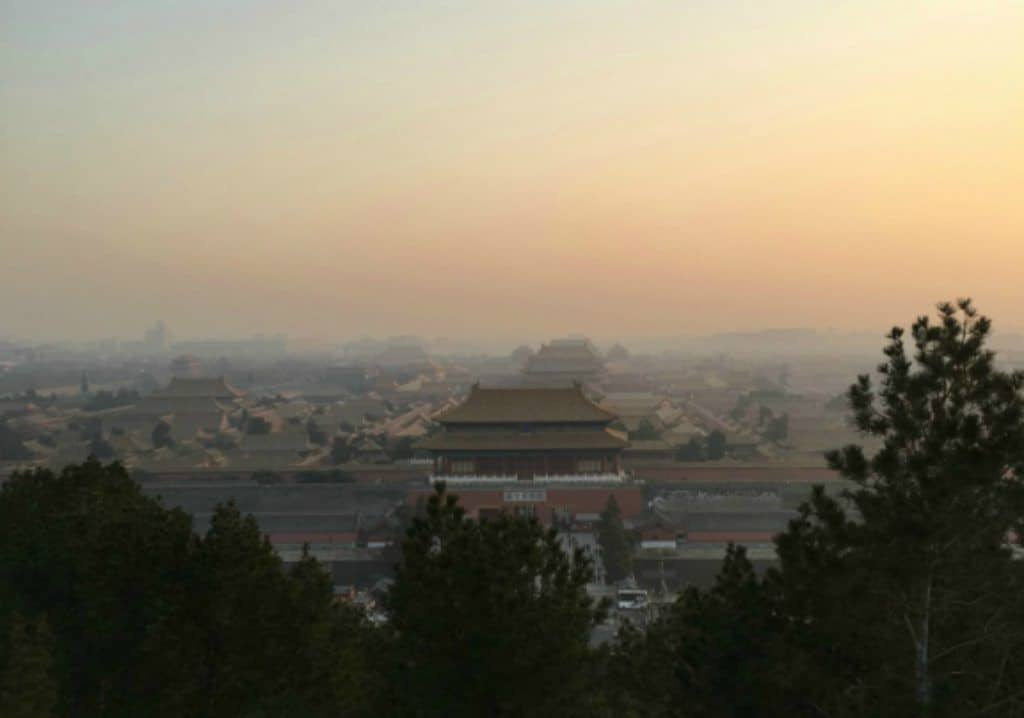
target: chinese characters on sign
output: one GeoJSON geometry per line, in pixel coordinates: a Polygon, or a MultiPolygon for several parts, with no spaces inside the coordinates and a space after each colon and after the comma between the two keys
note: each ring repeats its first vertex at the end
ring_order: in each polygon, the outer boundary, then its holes
{"type": "Polygon", "coordinates": [[[504,493],[504,502],[544,502],[546,499],[546,491],[542,489],[534,489],[532,490],[506,490],[504,493]]]}

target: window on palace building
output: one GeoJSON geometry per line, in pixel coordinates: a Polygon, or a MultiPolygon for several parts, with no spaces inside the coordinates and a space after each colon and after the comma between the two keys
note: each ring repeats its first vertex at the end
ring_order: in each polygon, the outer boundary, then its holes
{"type": "Polygon", "coordinates": [[[602,464],[600,459],[582,459],[577,462],[577,469],[579,473],[600,473],[602,468],[602,464]]]}
{"type": "Polygon", "coordinates": [[[515,513],[519,516],[527,518],[531,518],[536,516],[536,508],[532,505],[519,505],[515,507],[515,513]]]}
{"type": "Polygon", "coordinates": [[[452,461],[452,472],[455,474],[470,474],[474,473],[474,461],[471,459],[456,459],[452,461]]]}

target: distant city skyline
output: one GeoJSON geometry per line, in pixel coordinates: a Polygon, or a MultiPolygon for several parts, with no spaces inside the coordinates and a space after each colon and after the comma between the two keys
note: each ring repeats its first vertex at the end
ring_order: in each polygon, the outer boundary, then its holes
{"type": "MultiPolygon", "coordinates": [[[[371,362],[391,347],[421,346],[432,356],[480,356],[499,357],[517,354],[524,346],[535,352],[545,345],[556,344],[569,334],[544,336],[534,335],[502,338],[443,336],[391,336],[319,337],[290,335],[286,333],[218,336],[178,337],[167,327],[167,343],[159,347],[143,338],[110,336],[74,339],[63,337],[39,340],[0,335],[0,346],[13,340],[16,346],[51,346],[111,356],[166,358],[193,355],[210,360],[216,357],[333,356],[336,362],[371,362]]],[[[585,337],[602,353],[619,346],[636,355],[655,356],[726,357],[782,361],[831,357],[861,358],[866,370],[873,365],[890,327],[882,331],[848,331],[807,328],[767,328],[762,330],[713,332],[655,336],[594,335],[585,337]]],[[[991,345],[1001,360],[1007,360],[1017,366],[1024,357],[1024,332],[1004,329],[993,334],[991,345]]]]}
{"type": "Polygon", "coordinates": [[[179,338],[246,337],[257,333],[330,338],[411,334],[504,340],[582,333],[594,336],[666,336],[798,326],[879,333],[931,310],[937,301],[970,295],[1001,331],[1022,331],[1024,299],[1024,103],[1023,4],[997,0],[913,2],[622,2],[282,3],[266,0],[93,2],[0,0],[0,335],[32,339],[139,338],[155,318],[163,318],[179,338]]]}

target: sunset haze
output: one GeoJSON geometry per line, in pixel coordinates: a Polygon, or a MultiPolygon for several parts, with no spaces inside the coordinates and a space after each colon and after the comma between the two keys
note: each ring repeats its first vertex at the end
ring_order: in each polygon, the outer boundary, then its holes
{"type": "Polygon", "coordinates": [[[1017,2],[734,2],[300,2],[236,1],[38,2],[0,0],[0,333],[32,338],[136,335],[159,317],[185,337],[271,332],[330,337],[407,334],[504,338],[557,336],[568,332],[636,336],[800,326],[878,331],[911,318],[937,301],[967,294],[1003,328],[1024,329],[1024,4],[1017,2]]]}

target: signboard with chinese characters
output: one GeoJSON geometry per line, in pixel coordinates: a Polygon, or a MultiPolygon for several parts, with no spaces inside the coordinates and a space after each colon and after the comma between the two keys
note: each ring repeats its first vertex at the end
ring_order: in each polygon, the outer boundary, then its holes
{"type": "Polygon", "coordinates": [[[538,502],[542,502],[546,501],[546,490],[542,489],[513,489],[504,491],[504,502],[509,503],[538,502]]]}

